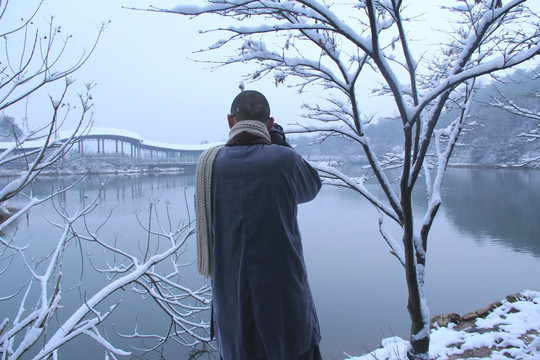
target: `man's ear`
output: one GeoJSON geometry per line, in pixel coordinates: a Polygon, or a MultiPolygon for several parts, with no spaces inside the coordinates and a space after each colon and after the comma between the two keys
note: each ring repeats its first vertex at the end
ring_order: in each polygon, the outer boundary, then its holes
{"type": "Polygon", "coordinates": [[[228,123],[230,128],[232,128],[235,124],[235,119],[234,115],[227,115],[228,123]]]}
{"type": "Polygon", "coordinates": [[[266,126],[269,132],[272,128],[274,123],[274,119],[275,118],[271,117],[267,120],[266,125],[266,126]]]}

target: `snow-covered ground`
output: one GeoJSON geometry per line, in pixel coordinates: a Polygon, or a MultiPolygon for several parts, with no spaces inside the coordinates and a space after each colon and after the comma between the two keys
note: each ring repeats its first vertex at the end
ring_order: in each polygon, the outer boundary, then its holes
{"type": "MultiPolygon", "coordinates": [[[[524,291],[516,301],[503,300],[500,305],[483,318],[479,317],[470,325],[465,328],[460,327],[452,323],[445,327],[436,328],[431,330],[430,359],[443,360],[465,359],[486,360],[506,360],[510,359],[523,360],[540,360],[540,292],[534,291],[524,291]]],[[[382,347],[366,355],[358,357],[350,357],[346,360],[407,360],[406,352],[409,342],[397,337],[382,340],[382,347]]]]}

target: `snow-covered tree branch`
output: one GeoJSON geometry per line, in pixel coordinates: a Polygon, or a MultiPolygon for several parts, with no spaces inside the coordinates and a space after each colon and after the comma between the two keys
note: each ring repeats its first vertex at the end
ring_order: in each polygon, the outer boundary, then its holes
{"type": "MultiPolygon", "coordinates": [[[[90,83],[85,84],[85,90],[78,95],[80,104],[71,104],[67,98],[72,91],[74,80],[71,76],[84,65],[94,50],[105,27],[102,25],[90,50],[81,54],[67,65],[65,61],[68,56],[66,53],[71,35],[64,36],[60,26],[55,25],[52,16],[45,32],[41,31],[36,21],[42,2],[28,18],[21,18],[21,25],[4,31],[2,37],[4,44],[1,57],[0,80],[0,110],[6,111],[19,102],[25,101],[27,108],[32,94],[45,96],[40,90],[49,89],[48,99],[50,104],[50,109],[42,109],[43,119],[49,116],[49,120],[40,124],[27,117],[23,118],[19,132],[13,131],[8,142],[1,143],[0,168],[14,167],[22,170],[19,176],[0,189],[0,204],[4,218],[12,218],[1,226],[6,226],[28,211],[31,207],[47,199],[38,199],[34,197],[31,190],[25,193],[29,201],[14,212],[5,202],[24,191],[42,171],[56,163],[74,144],[76,137],[83,136],[92,124],[92,104],[90,91],[94,85],[90,83]],[[75,122],[74,130],[60,142],[59,132],[67,121],[75,122]],[[50,87],[54,83],[59,86],[50,87]]],[[[9,2],[1,2],[0,7],[0,23],[8,20],[5,15],[13,13],[9,2]]]]}
{"type": "Polygon", "coordinates": [[[226,51],[228,58],[218,65],[253,62],[257,68],[245,76],[248,82],[272,75],[276,85],[282,84],[309,93],[316,87],[321,87],[328,105],[314,104],[306,105],[306,122],[293,124],[291,132],[318,132],[320,142],[334,135],[347,138],[369,162],[372,174],[362,177],[352,177],[326,163],[316,165],[326,183],[351,188],[370,201],[381,214],[380,232],[392,252],[404,267],[409,296],[407,305],[411,319],[411,335],[408,356],[412,359],[427,359],[429,355],[429,312],[423,290],[429,231],[441,204],[440,191],[446,168],[462,129],[466,122],[478,79],[490,74],[515,67],[540,54],[540,38],[539,17],[526,6],[532,1],[457,0],[448,3],[436,14],[426,13],[412,2],[397,0],[366,0],[331,3],[317,0],[194,0],[171,8],[150,7],[147,11],[177,14],[191,17],[213,15],[225,18],[231,24],[204,30],[225,33],[225,38],[201,51],[226,51]],[[362,114],[368,93],[365,83],[372,84],[371,95],[389,98],[402,127],[403,145],[401,153],[377,152],[368,135],[370,121],[384,121],[383,116],[362,114]],[[449,19],[450,25],[439,29],[441,36],[436,45],[424,40],[426,30],[414,26],[414,20],[430,18],[449,19]],[[422,218],[417,219],[413,212],[412,193],[420,176],[425,178],[428,209],[422,218]],[[393,239],[397,236],[386,229],[385,217],[395,222],[400,228],[401,245],[393,239]],[[384,195],[376,196],[366,189],[363,182],[373,177],[384,195]],[[388,177],[397,169],[401,171],[397,184],[388,177]],[[455,113],[457,108],[458,117],[446,121],[440,120],[455,113]]]}
{"type": "MultiPolygon", "coordinates": [[[[91,201],[72,209],[60,199],[83,179],[76,181],[66,187],[52,189],[49,195],[36,195],[33,185],[37,177],[53,165],[58,163],[74,144],[77,138],[85,135],[92,124],[92,83],[87,83],[78,95],[78,104],[72,104],[68,98],[73,91],[75,80],[71,77],[86,62],[96,46],[105,26],[99,29],[93,46],[69,64],[68,48],[70,35],[64,37],[60,26],[55,25],[52,17],[45,34],[37,26],[38,7],[35,12],[23,19],[21,25],[2,33],[4,43],[0,64],[0,110],[7,111],[13,106],[24,101],[30,104],[35,96],[48,96],[49,105],[40,109],[42,125],[25,116],[21,129],[14,125],[10,141],[1,143],[0,171],[9,167],[21,170],[0,189],[0,204],[2,211],[0,225],[0,276],[3,285],[0,294],[2,309],[0,317],[0,359],[30,358],[35,359],[57,358],[62,346],[84,334],[102,347],[107,359],[130,355],[132,350],[113,343],[103,324],[122,306],[116,295],[118,291],[131,290],[132,296],[150,298],[168,314],[171,326],[168,333],[162,334],[143,327],[124,337],[153,338],[155,347],[170,339],[187,346],[209,341],[209,324],[196,316],[209,308],[209,286],[192,289],[179,282],[180,270],[188,262],[181,257],[187,241],[193,233],[190,222],[181,222],[173,226],[173,219],[167,219],[166,226],[148,220],[146,243],[139,246],[147,250],[142,253],[121,247],[117,241],[100,233],[108,218],[93,228],[86,217],[99,206],[99,195],[91,201]],[[17,227],[32,208],[52,205],[56,211],[45,215],[58,232],[46,232],[40,241],[18,237],[17,227]],[[108,281],[97,289],[90,288],[82,281],[83,273],[90,270],[83,262],[86,248],[98,249],[99,257],[90,257],[89,261],[108,281]],[[66,258],[80,255],[81,277],[75,284],[66,279],[75,271],[66,265],[66,258]],[[26,280],[14,289],[7,286],[7,279],[15,275],[26,280]],[[60,131],[67,122],[75,123],[74,130],[60,136],[60,131]],[[78,302],[72,303],[65,300],[78,289],[80,294],[78,302]],[[8,205],[12,200],[15,206],[8,205]]],[[[0,2],[0,23],[5,19],[10,2],[0,2]]]]}
{"type": "MultiPolygon", "coordinates": [[[[107,319],[122,303],[118,300],[110,300],[116,291],[131,289],[134,296],[141,296],[152,300],[170,317],[171,329],[166,335],[152,334],[155,343],[152,348],[138,350],[149,351],[172,337],[182,345],[190,346],[209,341],[209,324],[196,316],[209,308],[211,290],[208,285],[195,289],[186,288],[178,280],[183,263],[182,254],[187,241],[194,232],[191,223],[180,222],[175,226],[173,219],[166,220],[170,227],[162,227],[158,220],[157,225],[149,222],[147,244],[141,244],[140,249],[156,249],[151,251],[133,252],[119,246],[115,239],[105,238],[99,233],[104,224],[100,224],[91,229],[85,218],[99,205],[99,196],[71,214],[58,200],[54,202],[57,213],[56,219],[49,221],[62,232],[50,254],[40,261],[30,260],[26,254],[32,244],[20,245],[13,238],[11,249],[13,256],[19,256],[30,277],[18,293],[24,292],[16,314],[3,313],[2,328],[0,335],[0,353],[6,359],[18,359],[30,351],[33,359],[45,359],[58,356],[58,352],[63,345],[81,335],[86,335],[98,343],[110,357],[131,355],[130,349],[122,349],[112,343],[102,326],[107,319]],[[73,255],[76,246],[81,247],[76,251],[83,255],[85,247],[103,250],[103,267],[94,266],[95,270],[106,275],[108,282],[93,293],[88,294],[83,283],[76,284],[75,288],[81,288],[80,304],[74,306],[63,304],[64,292],[74,286],[64,279],[63,257],[73,255]],[[166,245],[156,247],[160,242],[166,245]]],[[[138,330],[126,337],[149,337],[138,330]]],[[[2,294],[4,300],[12,298],[18,294],[2,294]]],[[[3,252],[2,261],[9,257],[6,248],[3,252]]]]}
{"type": "MultiPolygon", "coordinates": [[[[34,21],[43,2],[43,0],[38,6],[35,12],[27,18],[21,18],[22,26],[7,30],[0,34],[4,43],[2,55],[2,62],[0,70],[0,110],[3,110],[25,99],[31,94],[43,87],[63,79],[69,82],[74,81],[68,78],[85,64],[97,46],[99,39],[105,28],[105,24],[101,25],[94,42],[90,49],[66,66],[64,62],[71,35],[64,35],[61,26],[54,24],[54,17],[50,18],[48,28],[44,31],[35,25],[34,21]]],[[[0,3],[1,21],[5,19],[10,3],[8,1],[0,3]]]]}
{"type": "MultiPolygon", "coordinates": [[[[503,110],[510,114],[529,119],[533,121],[537,126],[526,132],[519,134],[519,136],[530,142],[535,141],[540,139],[540,112],[538,106],[533,105],[531,106],[521,105],[517,99],[513,99],[498,89],[497,90],[497,97],[493,98],[489,105],[503,110]]],[[[537,92],[529,94],[523,100],[532,99],[536,99],[540,98],[540,92],[537,92]]],[[[540,81],[538,74],[533,74],[531,80],[536,82],[540,81]]]]}

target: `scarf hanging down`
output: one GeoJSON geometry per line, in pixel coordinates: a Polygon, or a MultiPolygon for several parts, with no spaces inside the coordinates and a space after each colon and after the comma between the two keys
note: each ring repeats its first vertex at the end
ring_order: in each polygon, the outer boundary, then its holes
{"type": "MultiPolygon", "coordinates": [[[[209,149],[202,153],[199,159],[196,170],[195,201],[196,223],[197,253],[197,263],[199,273],[208,278],[212,278],[213,267],[212,258],[213,245],[212,224],[212,201],[211,197],[213,164],[223,144],[209,149]]],[[[271,144],[270,136],[265,123],[255,120],[243,120],[236,123],[230,130],[228,144],[233,144],[237,139],[241,138],[240,134],[248,133],[262,140],[262,143],[271,144]]]]}

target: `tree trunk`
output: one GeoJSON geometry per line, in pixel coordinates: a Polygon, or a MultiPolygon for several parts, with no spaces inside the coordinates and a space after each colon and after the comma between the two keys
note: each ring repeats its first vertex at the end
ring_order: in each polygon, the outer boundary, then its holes
{"type": "Polygon", "coordinates": [[[405,253],[405,269],[408,292],[408,302],[407,307],[411,321],[410,346],[407,355],[409,360],[429,360],[429,326],[428,322],[423,315],[424,305],[422,301],[423,292],[421,288],[423,286],[420,282],[418,277],[416,255],[416,250],[414,242],[413,221],[413,214],[411,196],[411,192],[408,188],[404,193],[402,190],[402,202],[404,218],[403,235],[403,241],[405,253]]]}
{"type": "Polygon", "coordinates": [[[423,307],[416,269],[413,263],[411,266],[407,261],[406,266],[406,274],[408,289],[408,303],[407,307],[411,321],[410,347],[408,351],[407,355],[410,360],[425,360],[429,359],[429,344],[430,340],[429,335],[429,331],[424,331],[424,329],[429,329],[429,325],[424,318],[423,313],[423,307]]]}

